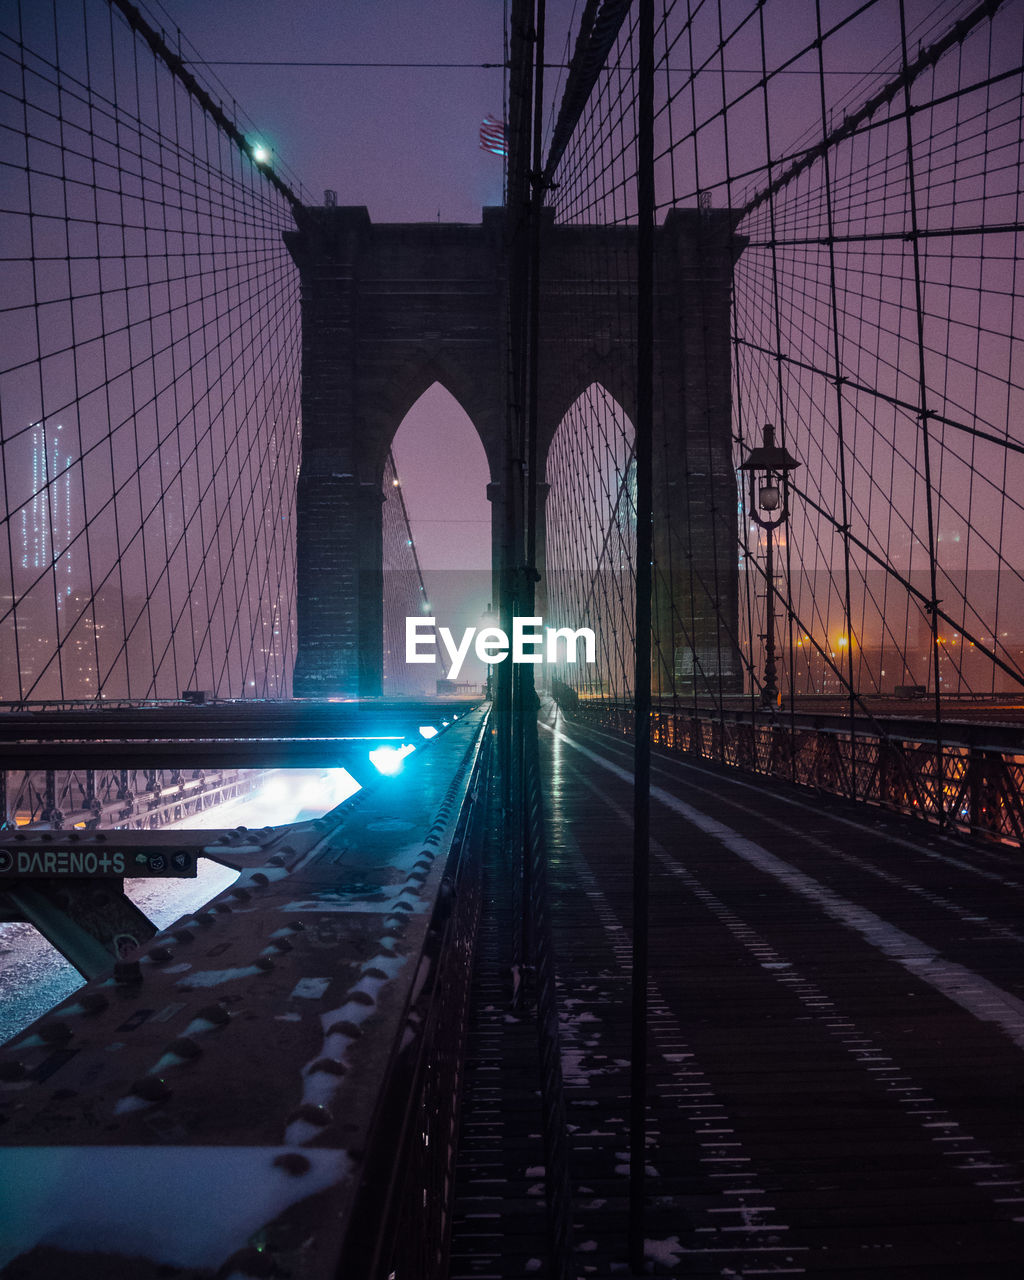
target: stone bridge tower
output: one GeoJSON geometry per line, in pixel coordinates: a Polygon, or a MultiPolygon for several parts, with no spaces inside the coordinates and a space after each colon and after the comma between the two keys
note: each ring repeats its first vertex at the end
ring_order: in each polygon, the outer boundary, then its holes
{"type": "MultiPolygon", "coordinates": [[[[301,275],[303,441],[297,501],[298,650],[294,676],[295,696],[375,696],[382,690],[382,477],[391,442],[408,409],[437,381],[458,400],[476,426],[488,460],[495,546],[503,527],[502,482],[506,428],[507,349],[504,209],[484,209],[481,224],[373,224],[363,206],[303,209],[301,228],[284,236],[301,275]]],[[[731,455],[729,324],[733,259],[737,250],[731,214],[721,211],[671,211],[656,237],[655,456],[657,469],[655,534],[658,563],[675,566],[656,624],[663,661],[654,679],[661,690],[692,680],[694,653],[726,652],[729,680],[737,667],[736,502],[714,511],[706,501],[713,472],[717,494],[736,494],[731,455]]],[[[635,421],[635,390],[613,349],[630,335],[635,307],[635,231],[628,227],[560,227],[549,221],[542,229],[539,431],[541,459],[569,406],[594,382],[601,383],[635,421]],[[594,278],[593,264],[611,251],[623,267],[613,281],[594,278]]]]}

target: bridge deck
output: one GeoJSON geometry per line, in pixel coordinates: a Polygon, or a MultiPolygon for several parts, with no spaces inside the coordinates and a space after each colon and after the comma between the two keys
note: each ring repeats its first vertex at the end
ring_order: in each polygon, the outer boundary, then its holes
{"type": "MultiPolygon", "coordinates": [[[[1021,909],[1024,873],[1009,852],[971,850],[885,814],[861,815],[661,758],[655,762],[653,807],[649,1236],[653,1269],[665,1274],[915,1277],[1018,1277],[1024,1264],[1024,1128],[1019,1086],[1024,1029],[1021,909]]],[[[629,1274],[624,1259],[629,1040],[630,755],[625,743],[559,721],[542,729],[541,753],[549,776],[550,873],[561,985],[563,1053],[571,1134],[577,1275],[629,1274]]],[[[494,934],[478,977],[480,1000],[473,1033],[451,1277],[535,1275],[544,1250],[534,1076],[530,1072],[531,1043],[500,1003],[494,934]]]]}

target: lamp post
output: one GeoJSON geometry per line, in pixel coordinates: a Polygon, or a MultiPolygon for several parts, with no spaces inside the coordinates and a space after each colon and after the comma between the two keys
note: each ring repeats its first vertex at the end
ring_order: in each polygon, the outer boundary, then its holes
{"type": "Polygon", "coordinates": [[[774,626],[774,530],[784,524],[789,517],[787,475],[800,465],[784,447],[775,445],[774,428],[771,424],[764,424],[762,445],[752,449],[739,469],[748,473],[750,498],[749,505],[751,519],[767,533],[766,562],[767,589],[766,595],[765,673],[761,696],[762,707],[775,709],[779,695],[776,667],[774,626]]]}

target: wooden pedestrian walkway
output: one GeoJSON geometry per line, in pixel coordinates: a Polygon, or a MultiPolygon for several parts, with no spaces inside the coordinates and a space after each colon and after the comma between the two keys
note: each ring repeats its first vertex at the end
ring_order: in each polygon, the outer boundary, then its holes
{"type": "MultiPolygon", "coordinates": [[[[966,847],[910,823],[658,756],[653,775],[647,1253],[649,1274],[727,1276],[797,1275],[878,1280],[1018,1280],[1024,1273],[1024,872],[1011,850],[966,847]]],[[[630,1275],[625,1252],[628,1162],[631,808],[629,746],[550,713],[541,725],[541,746],[547,793],[552,911],[559,977],[563,1066],[571,1148],[575,1272],[579,1277],[630,1275]]],[[[545,1275],[542,1164],[534,1027],[508,1007],[509,894],[492,870],[491,902],[478,962],[450,1278],[545,1275]]]]}

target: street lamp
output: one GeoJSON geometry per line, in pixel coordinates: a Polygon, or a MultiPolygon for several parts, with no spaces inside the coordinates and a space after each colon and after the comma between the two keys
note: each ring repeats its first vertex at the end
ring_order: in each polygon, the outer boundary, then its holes
{"type": "Polygon", "coordinates": [[[751,519],[767,533],[766,564],[767,587],[766,598],[765,674],[761,697],[762,707],[775,709],[779,696],[776,668],[774,625],[774,554],[773,531],[787,521],[789,515],[787,475],[800,465],[784,447],[775,445],[774,428],[770,423],[763,426],[763,444],[752,449],[739,470],[749,473],[751,519]]]}

